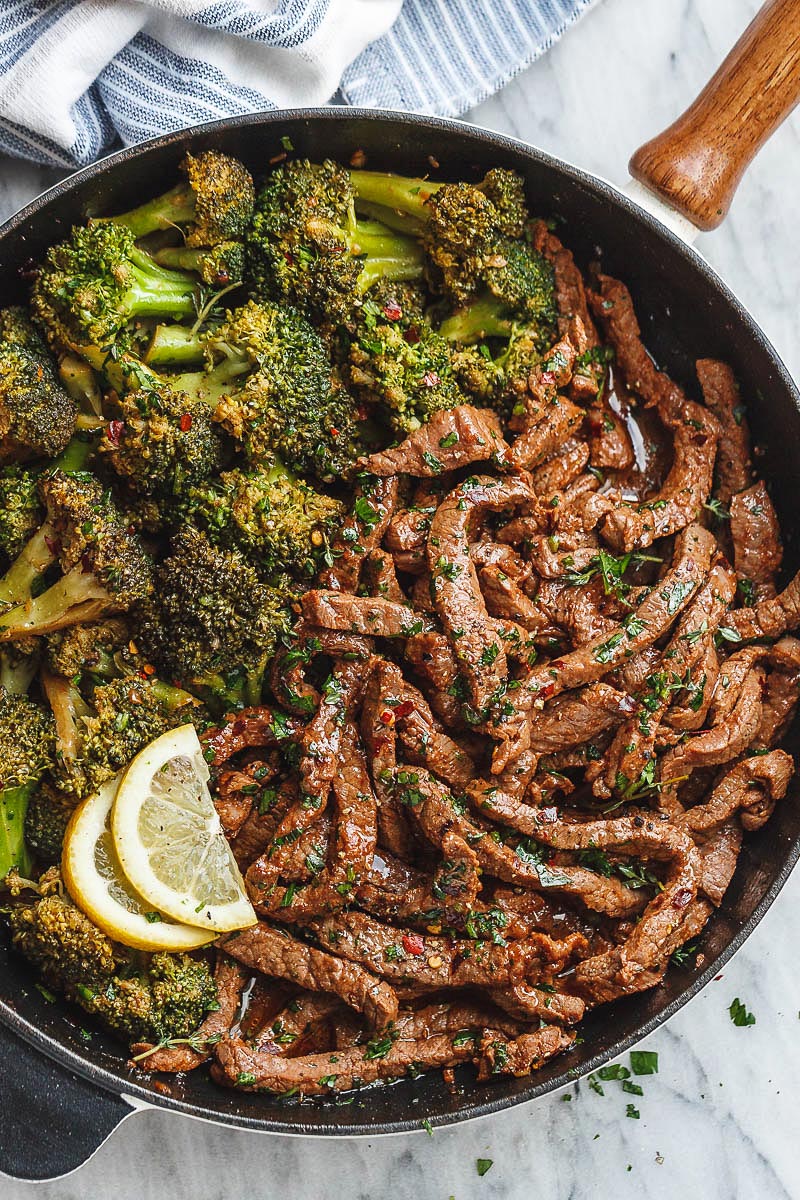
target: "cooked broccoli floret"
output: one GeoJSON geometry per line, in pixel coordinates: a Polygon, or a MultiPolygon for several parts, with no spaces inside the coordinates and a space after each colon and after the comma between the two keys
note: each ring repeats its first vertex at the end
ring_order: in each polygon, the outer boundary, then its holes
{"type": "Polygon", "coordinates": [[[80,350],[83,345],[111,346],[121,334],[129,322],[138,317],[178,318],[195,312],[197,280],[192,276],[163,268],[135,244],[133,234],[125,226],[100,223],[87,228],[75,226],[69,239],[50,249],[32,290],[31,305],[35,317],[43,325],[52,344],[61,349],[80,350]]]}
{"type": "Polygon", "coordinates": [[[150,562],[136,535],[130,533],[111,497],[94,477],[84,472],[68,473],[58,470],[43,475],[38,486],[48,515],[44,523],[32,537],[0,581],[0,601],[10,606],[0,616],[0,640],[13,640],[33,634],[44,634],[110,612],[123,611],[148,594],[151,586],[150,562]],[[56,562],[63,573],[50,587],[33,597],[32,591],[56,562]]]}
{"type": "Polygon", "coordinates": [[[29,802],[24,825],[24,837],[26,845],[38,863],[50,865],[60,863],[65,831],[78,802],[77,796],[61,791],[42,779],[34,790],[29,802]]]}
{"type": "Polygon", "coordinates": [[[283,595],[261,582],[254,568],[238,552],[215,548],[204,534],[188,525],[174,536],[170,554],[155,570],[153,595],[136,614],[137,642],[163,675],[195,693],[219,710],[260,702],[263,673],[280,633],[286,628],[286,615],[283,595]]]}
{"type": "Polygon", "coordinates": [[[158,329],[148,353],[149,361],[162,361],[176,354],[183,363],[206,360],[210,366],[206,373],[175,375],[175,385],[216,403],[215,418],[242,446],[249,461],[257,463],[276,454],[293,470],[323,479],[336,478],[348,472],[359,453],[354,405],[332,373],[327,351],[317,332],[297,311],[272,304],[251,302],[226,315],[226,321],[215,330],[189,341],[180,327],[158,329]]]}
{"type": "Polygon", "coordinates": [[[50,713],[42,706],[24,695],[10,694],[3,687],[0,691],[0,881],[14,867],[18,867],[23,874],[30,869],[30,859],[24,840],[24,824],[29,801],[40,777],[54,763],[55,747],[55,727],[50,713]]]}
{"type": "Polygon", "coordinates": [[[52,775],[58,789],[79,798],[90,795],[127,765],[144,746],[177,724],[181,724],[191,717],[194,701],[189,694],[160,681],[142,679],[132,675],[124,675],[92,689],[86,699],[75,682],[55,677],[44,679],[44,687],[54,715],[57,733],[57,759],[52,775]]]}
{"type": "Polygon", "coordinates": [[[33,323],[27,310],[22,306],[10,306],[0,310],[0,341],[26,349],[35,355],[47,356],[48,352],[46,345],[39,331],[33,323]]]}
{"type": "Polygon", "coordinates": [[[210,247],[196,247],[190,246],[166,247],[154,253],[153,257],[160,265],[168,268],[193,271],[198,274],[204,283],[211,287],[224,287],[241,282],[244,278],[245,266],[245,251],[243,242],[233,241],[226,241],[210,247]]]}
{"type": "Polygon", "coordinates": [[[380,403],[395,430],[405,433],[416,429],[434,412],[468,402],[454,374],[450,346],[429,324],[397,303],[376,302],[370,295],[365,300],[353,325],[344,370],[347,381],[365,400],[380,403]]]}
{"type": "Polygon", "coordinates": [[[131,633],[127,622],[121,618],[110,618],[103,621],[79,624],[46,636],[45,641],[44,661],[48,670],[70,680],[86,675],[96,682],[106,681],[123,674],[137,672],[141,666],[135,662],[135,649],[131,650],[131,633]]]}
{"type": "Polygon", "coordinates": [[[108,221],[126,227],[137,239],[155,231],[179,227],[184,230],[189,247],[209,247],[244,236],[252,214],[254,201],[254,187],[251,175],[238,160],[212,150],[195,155],[187,154],[180,167],[187,179],[164,194],[126,213],[98,221],[98,225],[108,221]]]}
{"type": "Polygon", "coordinates": [[[193,523],[202,527],[214,544],[238,549],[255,564],[260,574],[274,585],[282,584],[286,575],[298,580],[310,580],[321,566],[328,549],[328,536],[345,511],[341,502],[317,491],[288,473],[276,459],[271,465],[263,464],[250,470],[233,470],[222,474],[218,480],[188,490],[182,510],[193,523]]]}
{"type": "Polygon", "coordinates": [[[9,560],[15,559],[23,547],[44,521],[44,507],[39,497],[38,485],[39,473],[17,465],[11,465],[0,469],[0,548],[9,560]]]}
{"type": "Polygon", "coordinates": [[[207,1014],[218,1006],[217,990],[206,961],[186,955],[161,952],[145,957],[113,943],[59,890],[52,890],[52,884],[46,895],[20,898],[9,907],[8,918],[14,947],[39,970],[44,980],[116,1033],[131,1041],[163,1042],[189,1037],[207,1014]]]}
{"type": "Polygon", "coordinates": [[[54,366],[44,346],[30,341],[24,344],[6,339],[0,329],[0,461],[9,462],[36,456],[51,457],[64,449],[73,433],[78,407],[59,382],[54,366]]]}
{"type": "Polygon", "coordinates": [[[275,169],[258,195],[252,227],[247,240],[249,277],[254,296],[292,303],[318,322],[333,326],[348,316],[354,298],[380,278],[399,280],[419,278],[422,273],[422,256],[418,244],[378,222],[356,219],[349,171],[332,162],[316,164],[298,159],[275,169]]]}
{"type": "Polygon", "coordinates": [[[552,268],[545,258],[528,244],[523,235],[527,220],[522,183],[516,173],[498,169],[489,172],[481,184],[439,183],[365,171],[352,172],[352,186],[360,200],[404,213],[423,241],[426,257],[426,274],[432,287],[460,305],[486,289],[500,300],[515,316],[551,321],[554,313],[554,288],[552,268]]]}
{"type": "Polygon", "coordinates": [[[48,871],[39,883],[42,894],[32,895],[27,891],[8,907],[7,916],[14,946],[37,970],[49,985],[73,995],[75,986],[93,987],[111,979],[124,952],[93,924],[67,897],[56,872],[48,871]]]}

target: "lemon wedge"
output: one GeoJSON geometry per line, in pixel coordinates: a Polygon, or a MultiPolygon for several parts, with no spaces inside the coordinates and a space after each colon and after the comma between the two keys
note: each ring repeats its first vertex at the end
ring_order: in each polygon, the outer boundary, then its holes
{"type": "Polygon", "coordinates": [[[172,921],[137,894],[123,874],[114,848],[110,825],[110,815],[120,779],[118,775],[78,806],[71,819],[65,835],[62,859],[62,875],[68,891],[76,905],[111,938],[133,948],[151,952],[161,950],[177,951],[194,949],[214,939],[213,933],[172,921]]]}
{"type": "Polygon", "coordinates": [[[111,824],[114,846],[123,872],[134,888],[155,909],[183,923],[219,933],[253,925],[258,919],[247,897],[242,877],[222,828],[208,788],[209,773],[194,726],[185,725],[161,735],[138,754],[124,772],[112,807],[111,824]]]}

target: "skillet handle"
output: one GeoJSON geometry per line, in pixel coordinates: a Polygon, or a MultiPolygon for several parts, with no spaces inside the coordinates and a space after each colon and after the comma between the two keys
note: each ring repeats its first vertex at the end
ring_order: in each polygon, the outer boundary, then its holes
{"type": "MultiPolygon", "coordinates": [[[[34,1180],[52,1179],[66,1174],[86,1162],[125,1118],[136,1110],[130,1105],[56,1064],[4,1027],[0,1025],[0,1173],[17,1179],[34,1180]]],[[[4,1187],[0,1178],[0,1195],[4,1187]]]]}
{"type": "Polygon", "coordinates": [[[800,0],[768,0],[695,101],[668,129],[643,145],[631,158],[629,168],[633,177],[704,231],[715,228],[724,219],[740,179],[760,148],[800,101],[800,0]]]}

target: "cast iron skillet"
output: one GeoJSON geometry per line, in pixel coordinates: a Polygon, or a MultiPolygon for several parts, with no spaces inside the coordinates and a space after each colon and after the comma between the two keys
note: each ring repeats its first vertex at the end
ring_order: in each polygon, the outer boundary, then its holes
{"type": "MultiPolygon", "coordinates": [[[[756,442],[766,447],[758,468],[770,486],[786,539],[786,573],[799,567],[795,447],[800,441],[800,396],[782,363],[752,318],[703,260],[675,234],[609,185],[524,144],[451,121],[392,113],[335,108],[254,114],[171,134],[121,152],[73,176],[27,206],[0,231],[0,303],[23,299],[26,273],[48,247],[91,214],[121,212],[142,197],[164,190],[186,150],[214,147],[241,158],[260,176],[288,134],[297,155],[348,161],[356,147],[365,150],[370,167],[421,175],[432,170],[435,178],[479,178],[489,166],[514,167],[525,179],[532,210],[563,222],[564,239],[583,264],[601,253],[604,269],[629,283],[649,348],[666,370],[695,392],[693,362],[700,356],[719,357],[733,365],[749,407],[756,442]]],[[[25,1178],[52,1178],[81,1163],[135,1106],[152,1105],[248,1129],[301,1134],[373,1134],[418,1129],[424,1117],[435,1127],[492,1112],[552,1091],[610,1059],[654,1029],[700,990],[750,934],[778,893],[800,853],[800,779],[763,830],[746,838],[734,882],[702,938],[702,968],[671,968],[659,989],[601,1008],[583,1021],[583,1043],[529,1078],[477,1085],[469,1068],[461,1071],[453,1092],[437,1073],[362,1093],[352,1104],[308,1102],[240,1094],[214,1086],[202,1070],[184,1077],[149,1078],[125,1067],[125,1049],[94,1027],[87,1041],[84,1018],[44,999],[25,965],[0,942],[0,1088],[4,1103],[0,1135],[0,1170],[25,1178]],[[25,1132],[35,1110],[37,1127],[50,1135],[37,1141],[34,1159],[25,1132]]],[[[687,116],[637,155],[632,169],[667,193],[678,193],[684,212],[707,228],[720,220],[744,163],[800,97],[800,33],[787,53],[787,29],[800,30],[800,0],[772,0],[687,116]]],[[[786,744],[800,751],[797,726],[786,744]]]]}

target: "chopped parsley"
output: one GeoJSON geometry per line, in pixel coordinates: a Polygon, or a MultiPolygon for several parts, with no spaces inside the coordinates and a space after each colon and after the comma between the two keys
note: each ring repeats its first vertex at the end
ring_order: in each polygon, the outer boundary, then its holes
{"type": "Polygon", "coordinates": [[[748,1011],[745,1004],[740,1001],[737,996],[731,1003],[729,1007],[729,1014],[734,1025],[741,1027],[754,1025],[756,1022],[756,1018],[752,1012],[748,1011]]]}

